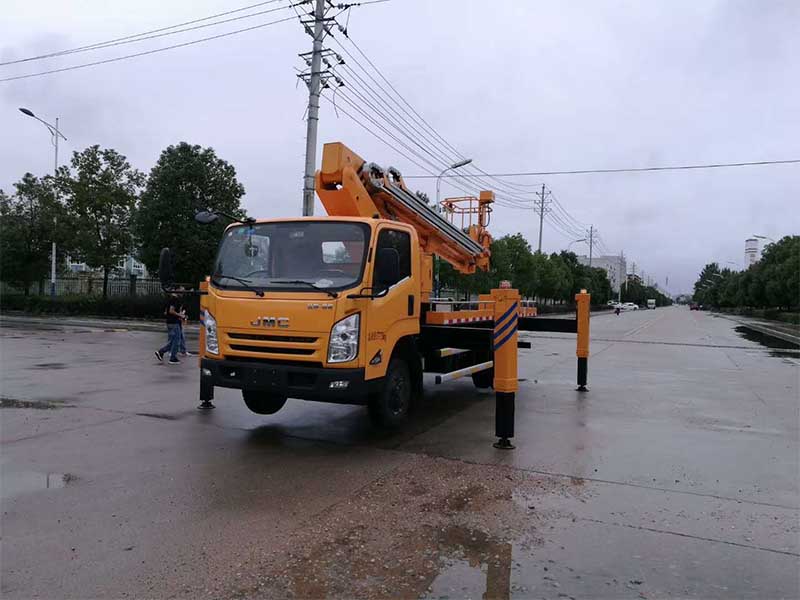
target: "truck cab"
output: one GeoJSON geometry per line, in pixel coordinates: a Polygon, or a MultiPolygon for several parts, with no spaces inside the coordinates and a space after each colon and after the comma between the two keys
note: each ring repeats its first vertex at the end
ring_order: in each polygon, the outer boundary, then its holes
{"type": "Polygon", "coordinates": [[[211,276],[206,279],[201,304],[201,397],[213,396],[213,387],[239,388],[250,410],[262,414],[272,414],[282,407],[287,397],[364,405],[386,388],[387,369],[394,363],[393,373],[400,397],[388,398],[376,411],[378,420],[391,421],[393,412],[405,412],[415,387],[421,386],[421,367],[413,347],[420,323],[420,270],[425,267],[416,230],[407,224],[378,218],[328,217],[257,221],[231,225],[225,230],[211,276]]]}

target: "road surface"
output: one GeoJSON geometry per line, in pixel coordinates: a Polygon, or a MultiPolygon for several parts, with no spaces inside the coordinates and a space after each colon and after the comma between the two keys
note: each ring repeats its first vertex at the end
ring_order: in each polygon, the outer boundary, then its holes
{"type": "Polygon", "coordinates": [[[250,414],[235,391],[218,389],[215,412],[197,412],[198,373],[194,359],[175,367],[155,363],[152,353],[164,334],[119,326],[16,320],[0,326],[2,546],[2,598],[239,597],[616,598],[799,598],[798,351],[770,349],[739,335],[733,321],[679,307],[593,317],[588,394],[575,393],[575,339],[562,334],[523,334],[533,348],[521,351],[515,451],[493,449],[493,396],[462,380],[441,386],[427,385],[426,404],[402,433],[389,435],[371,429],[364,408],[293,401],[272,418],[250,414]]]}

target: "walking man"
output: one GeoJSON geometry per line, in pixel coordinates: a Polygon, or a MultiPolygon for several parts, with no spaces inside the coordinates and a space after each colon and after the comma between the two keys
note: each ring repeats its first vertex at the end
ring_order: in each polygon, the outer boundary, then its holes
{"type": "Polygon", "coordinates": [[[187,350],[186,346],[185,333],[185,326],[188,320],[187,311],[185,304],[181,303],[180,309],[179,313],[181,317],[180,329],[179,346],[179,353],[182,356],[193,356],[193,354],[187,350]]]}
{"type": "Polygon", "coordinates": [[[164,311],[168,333],[168,340],[165,346],[155,351],[154,355],[160,362],[164,362],[164,354],[169,351],[170,357],[167,364],[179,364],[180,362],[177,357],[177,353],[179,349],[181,333],[181,323],[182,319],[179,310],[179,305],[177,295],[173,294],[169,294],[165,302],[165,309],[164,311]]]}

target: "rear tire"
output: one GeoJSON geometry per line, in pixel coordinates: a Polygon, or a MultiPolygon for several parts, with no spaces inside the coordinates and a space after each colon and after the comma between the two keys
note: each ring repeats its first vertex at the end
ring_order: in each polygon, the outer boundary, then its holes
{"type": "Polygon", "coordinates": [[[253,413],[264,415],[269,415],[277,413],[285,404],[287,400],[286,396],[261,391],[249,390],[242,390],[242,394],[245,404],[253,413]]]}
{"type": "Polygon", "coordinates": [[[405,361],[401,359],[393,358],[389,364],[382,389],[369,399],[368,409],[371,420],[377,426],[389,429],[396,429],[403,425],[408,418],[412,395],[412,383],[409,368],[405,361]]]}
{"type": "Polygon", "coordinates": [[[493,387],[494,369],[490,368],[485,370],[474,373],[471,376],[474,384],[476,388],[481,389],[487,389],[493,387]]]}

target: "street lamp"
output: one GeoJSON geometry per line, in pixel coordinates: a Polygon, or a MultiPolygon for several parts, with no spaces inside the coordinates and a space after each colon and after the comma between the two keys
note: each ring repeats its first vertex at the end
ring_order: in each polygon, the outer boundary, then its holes
{"type": "Polygon", "coordinates": [[[440,197],[440,184],[442,176],[448,171],[457,169],[472,163],[472,159],[468,158],[454,163],[449,166],[442,171],[438,176],[436,182],[436,205],[438,210],[438,208],[440,197]]]}
{"type": "MultiPolygon", "coordinates": [[[[448,171],[457,169],[472,163],[472,158],[467,158],[452,164],[446,168],[437,176],[436,183],[436,202],[435,209],[438,211],[440,207],[439,203],[440,199],[440,184],[442,176],[448,171]]],[[[439,295],[439,257],[434,255],[435,271],[435,277],[434,294],[437,298],[439,295]]]]}
{"type": "MultiPolygon", "coordinates": [[[[58,129],[59,117],[55,118],[55,125],[50,124],[37,116],[30,110],[23,107],[19,107],[20,112],[44,124],[48,129],[52,137],[52,142],[54,146],[54,198],[57,204],[58,202],[57,188],[55,180],[57,175],[58,163],[58,147],[59,137],[65,141],[68,139],[58,129]]],[[[55,297],[56,267],[56,243],[53,239],[51,250],[51,282],[50,291],[51,297],[55,297]]]]}
{"type": "Polygon", "coordinates": [[[572,245],[579,242],[585,242],[586,240],[586,238],[582,238],[573,241],[568,244],[567,251],[569,251],[572,245]]]}
{"type": "Polygon", "coordinates": [[[759,239],[768,240],[773,243],[775,243],[774,239],[768,236],[753,234],[753,238],[759,239]]]}

